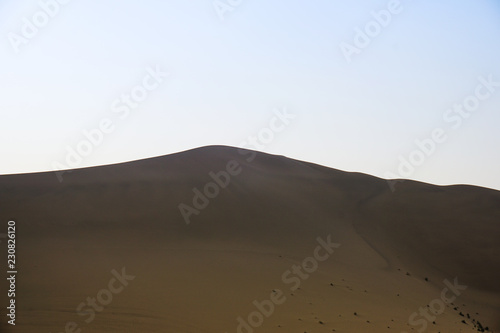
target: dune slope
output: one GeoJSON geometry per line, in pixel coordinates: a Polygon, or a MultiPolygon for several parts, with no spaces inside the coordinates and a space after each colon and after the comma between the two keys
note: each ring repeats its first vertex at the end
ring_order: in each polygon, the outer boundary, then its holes
{"type": "MultiPolygon", "coordinates": [[[[471,332],[478,320],[492,331],[500,331],[500,192],[472,186],[437,186],[410,181],[398,182],[393,193],[387,181],[363,174],[344,172],[284,157],[221,146],[210,146],[161,157],[120,164],[75,170],[63,174],[63,182],[59,182],[54,172],[0,176],[0,220],[5,232],[7,220],[16,220],[18,273],[16,328],[2,324],[2,332],[117,332],[388,332],[392,331],[471,332]],[[435,313],[425,312],[428,304],[435,306],[435,313]],[[454,293],[446,281],[459,286],[454,293]],[[449,303],[442,302],[443,288],[449,303]]],[[[3,300],[7,292],[5,284],[0,286],[3,300]]],[[[3,254],[7,243],[1,242],[3,254]]]]}

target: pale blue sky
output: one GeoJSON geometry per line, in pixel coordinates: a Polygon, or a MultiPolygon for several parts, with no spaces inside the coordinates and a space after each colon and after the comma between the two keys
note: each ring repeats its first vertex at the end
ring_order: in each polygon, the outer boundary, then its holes
{"type": "Polygon", "coordinates": [[[466,183],[500,189],[499,167],[500,163],[500,86],[456,129],[442,119],[446,110],[474,93],[481,76],[500,82],[500,2],[491,0],[400,1],[400,13],[391,15],[391,22],[348,62],[339,47],[342,42],[353,44],[356,27],[363,29],[373,18],[370,13],[386,9],[391,1],[339,1],[243,0],[220,19],[211,0],[119,1],[74,0],[61,6],[56,14],[16,51],[11,43],[12,33],[22,36],[23,18],[33,21],[33,16],[42,10],[38,1],[2,0],[0,4],[0,130],[1,174],[52,170],[54,160],[64,165],[68,146],[75,148],[85,138],[81,131],[96,128],[103,118],[111,119],[116,127],[78,166],[93,166],[168,154],[205,145],[219,144],[237,146],[269,124],[275,108],[285,108],[297,117],[262,150],[349,171],[357,171],[384,177],[388,172],[398,175],[399,156],[406,158],[418,148],[414,141],[429,138],[434,129],[443,128],[448,138],[406,177],[438,184],[466,183]],[[110,109],[113,102],[142,82],[148,68],[157,66],[171,75],[125,118],[121,119],[110,109]]]}

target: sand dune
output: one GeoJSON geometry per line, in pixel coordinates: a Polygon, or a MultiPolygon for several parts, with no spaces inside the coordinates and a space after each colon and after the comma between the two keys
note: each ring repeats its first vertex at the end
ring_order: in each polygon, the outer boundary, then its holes
{"type": "MultiPolygon", "coordinates": [[[[210,146],[171,155],[121,164],[76,170],[64,174],[61,184],[54,173],[43,173],[0,176],[0,221],[16,220],[18,241],[17,314],[15,327],[2,323],[2,332],[208,332],[473,332],[477,320],[492,331],[500,331],[500,192],[472,186],[437,186],[410,181],[398,183],[393,193],[385,180],[358,173],[344,172],[288,158],[221,146],[210,146]],[[95,308],[88,302],[88,297],[98,299],[95,308]],[[428,303],[438,312],[426,311],[428,303]]],[[[3,300],[7,292],[4,284],[1,291],[3,300]]]]}

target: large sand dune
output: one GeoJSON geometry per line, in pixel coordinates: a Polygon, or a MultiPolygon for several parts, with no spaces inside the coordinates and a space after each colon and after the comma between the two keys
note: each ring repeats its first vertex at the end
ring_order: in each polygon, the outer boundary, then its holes
{"type": "Polygon", "coordinates": [[[15,220],[17,224],[17,309],[16,326],[5,325],[6,283],[2,284],[2,332],[254,332],[473,332],[477,320],[492,331],[500,331],[500,192],[472,186],[437,186],[410,181],[398,182],[394,193],[385,180],[362,174],[344,172],[287,158],[228,147],[211,146],[162,157],[114,165],[76,170],[62,175],[64,180],[61,184],[54,173],[44,173],[0,176],[0,233],[6,232],[6,221],[15,220]],[[197,196],[198,209],[193,205],[194,187],[202,192],[207,183],[217,184],[210,173],[218,174],[221,185],[207,185],[214,195],[205,202],[197,196]],[[183,202],[184,212],[197,212],[185,218],[178,207],[183,202]],[[229,185],[225,186],[225,175],[230,175],[229,185]],[[89,302],[98,297],[95,309],[89,302]]]}

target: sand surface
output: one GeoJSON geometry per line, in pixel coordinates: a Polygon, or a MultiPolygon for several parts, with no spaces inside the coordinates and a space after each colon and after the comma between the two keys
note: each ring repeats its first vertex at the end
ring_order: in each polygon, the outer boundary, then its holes
{"type": "MultiPolygon", "coordinates": [[[[443,187],[408,181],[398,183],[393,193],[385,180],[362,174],[345,172],[282,157],[218,146],[211,146],[162,157],[115,165],[75,170],[64,174],[62,183],[51,173],[0,176],[0,233],[6,233],[6,221],[15,220],[17,237],[16,326],[6,325],[7,283],[1,284],[2,316],[1,332],[95,332],[287,332],[474,332],[474,321],[479,321],[491,331],[500,332],[500,192],[472,186],[443,187]],[[227,170],[229,161],[241,172],[230,177],[230,182],[186,223],[178,204],[193,206],[194,187],[201,190],[213,180],[209,173],[227,170]],[[444,295],[455,300],[447,304],[440,300],[446,281],[454,282],[468,287],[454,294],[449,287],[444,295]],[[87,298],[98,298],[110,303],[88,313],[87,298]],[[429,304],[437,307],[437,313],[427,312],[430,320],[419,314],[429,304]],[[317,238],[339,245],[330,252],[317,238]],[[115,277],[124,271],[129,278],[122,283],[115,277]],[[259,311],[253,301],[264,305],[264,311],[259,311]],[[300,275],[292,272],[294,266],[300,267],[300,275]],[[246,323],[238,329],[240,316],[246,323]],[[413,325],[408,320],[416,312],[413,325]]],[[[3,240],[1,258],[6,257],[6,244],[3,240]]],[[[0,268],[6,272],[6,260],[1,259],[0,268]]]]}

